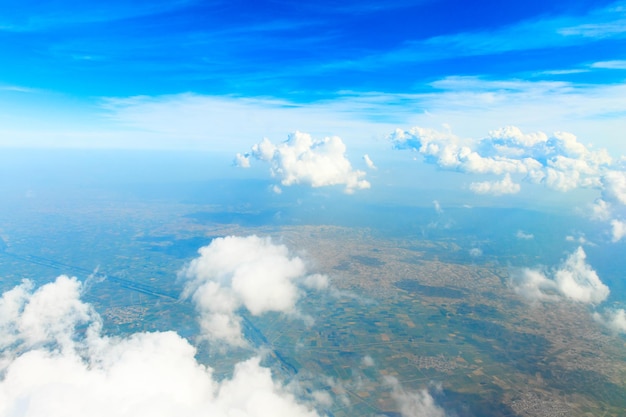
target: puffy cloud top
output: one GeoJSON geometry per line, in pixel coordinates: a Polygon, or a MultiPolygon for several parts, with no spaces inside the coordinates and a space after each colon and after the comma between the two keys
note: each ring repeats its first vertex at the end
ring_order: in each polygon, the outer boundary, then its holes
{"type": "Polygon", "coordinates": [[[304,261],[298,257],[290,257],[288,249],[283,245],[273,244],[271,239],[254,236],[242,237],[230,236],[213,240],[209,245],[199,249],[199,257],[191,261],[179,274],[188,281],[183,296],[191,297],[200,315],[200,322],[208,338],[221,340],[236,345],[245,345],[241,332],[240,318],[235,312],[243,306],[254,315],[259,315],[270,311],[295,314],[297,301],[301,297],[304,287],[321,289],[327,285],[327,277],[317,274],[308,276],[304,261]]]}
{"type": "Polygon", "coordinates": [[[249,156],[270,163],[272,175],[280,179],[282,185],[289,186],[296,184],[307,184],[313,187],[344,185],[346,193],[351,193],[356,190],[370,188],[370,183],[363,179],[365,172],[358,170],[354,170],[345,155],[346,147],[341,138],[334,136],[315,141],[309,134],[298,132],[290,134],[287,141],[276,145],[266,138],[261,142],[253,146],[250,154],[237,154],[236,163],[240,166],[245,167],[249,166],[249,156]]]}
{"type": "Polygon", "coordinates": [[[81,285],[76,279],[65,276],[59,276],[55,282],[44,285],[33,294],[33,283],[25,280],[22,285],[4,293],[0,299],[0,350],[18,345],[24,349],[44,345],[54,345],[63,349],[70,349],[73,345],[73,340],[70,336],[77,325],[94,322],[95,313],[90,306],[81,302],[79,298],[81,285]]]}
{"type": "Polygon", "coordinates": [[[562,191],[566,191],[579,187],[601,187],[603,175],[613,161],[605,150],[592,151],[578,141],[573,134],[562,132],[555,132],[551,137],[542,132],[526,134],[516,127],[510,126],[489,133],[487,137],[477,140],[463,140],[448,131],[444,132],[419,127],[415,127],[407,131],[397,130],[390,136],[394,148],[415,150],[424,156],[428,162],[434,163],[443,168],[478,174],[504,175],[502,181],[478,183],[470,187],[474,192],[500,194],[519,192],[519,186],[514,186],[508,175],[518,174],[531,183],[542,183],[551,188],[562,191]]]}
{"type": "Polygon", "coordinates": [[[0,338],[2,345],[0,352],[0,416],[67,417],[152,416],[194,416],[207,415],[217,417],[237,416],[246,417],[276,416],[281,417],[317,417],[317,413],[298,401],[286,387],[273,380],[270,370],[261,366],[258,356],[236,364],[232,377],[217,381],[211,368],[198,363],[195,358],[196,349],[174,332],[137,333],[122,337],[107,337],[100,334],[99,318],[92,308],[79,299],[81,285],[76,279],[63,276],[33,292],[33,284],[25,283],[3,294],[0,300],[0,338]],[[79,324],[88,326],[88,332],[76,331],[79,324]]]}
{"type": "Polygon", "coordinates": [[[593,316],[597,321],[603,324],[615,333],[622,333],[626,334],[626,310],[622,309],[607,309],[603,314],[595,312],[593,316]]]}
{"type": "Polygon", "coordinates": [[[542,132],[524,133],[517,127],[509,126],[490,132],[486,137],[476,140],[460,138],[448,130],[444,131],[419,127],[415,127],[406,131],[398,129],[389,136],[394,148],[404,150],[413,150],[423,155],[426,162],[435,164],[442,168],[474,174],[485,174],[501,176],[499,180],[471,182],[468,188],[476,194],[506,195],[518,193],[521,189],[520,181],[543,185],[551,189],[564,192],[580,188],[598,189],[602,196],[592,204],[592,218],[610,222],[612,239],[615,243],[626,236],[626,221],[617,209],[626,205],[626,166],[623,159],[614,160],[605,149],[594,150],[580,142],[572,133],[556,132],[550,136],[542,132]]]}
{"type": "Polygon", "coordinates": [[[579,302],[591,304],[598,304],[606,300],[610,292],[608,287],[602,282],[597,274],[586,262],[586,254],[581,246],[575,252],[571,254],[553,274],[552,278],[547,277],[543,272],[536,270],[526,269],[518,276],[514,278],[513,285],[515,291],[531,299],[556,300],[563,297],[579,302]]]}

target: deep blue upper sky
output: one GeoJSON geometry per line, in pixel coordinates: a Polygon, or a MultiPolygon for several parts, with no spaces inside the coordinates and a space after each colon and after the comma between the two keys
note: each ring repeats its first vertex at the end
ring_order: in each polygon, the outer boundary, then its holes
{"type": "Polygon", "coordinates": [[[187,91],[205,94],[282,97],[305,102],[340,90],[398,92],[405,93],[423,90],[426,83],[448,76],[476,75],[497,78],[555,79],[554,72],[548,78],[544,71],[567,70],[586,70],[582,76],[580,72],[561,74],[556,78],[605,83],[623,76],[622,71],[587,71],[594,62],[626,59],[624,30],[607,29],[606,25],[624,24],[624,14],[610,10],[622,6],[606,1],[572,0],[508,2],[485,0],[471,2],[439,0],[370,2],[319,1],[306,3],[287,1],[125,1],[92,2],[60,0],[15,2],[0,7],[0,46],[3,58],[0,70],[0,84],[57,91],[78,96],[121,96],[171,94],[187,91]],[[579,28],[566,35],[561,32],[568,28],[579,28]],[[598,28],[593,34],[589,25],[598,28]]]}
{"type": "Polygon", "coordinates": [[[357,153],[380,153],[390,148],[386,137],[395,130],[418,126],[449,129],[461,137],[479,138],[494,130],[511,124],[526,132],[572,131],[585,144],[592,143],[618,153],[626,153],[626,143],[618,133],[626,129],[626,6],[625,0],[479,1],[422,0],[418,1],[319,1],[306,3],[290,1],[122,1],[28,0],[0,6],[0,146],[223,150],[233,154],[266,137],[283,140],[290,132],[303,131],[317,138],[337,134],[357,153]]]}

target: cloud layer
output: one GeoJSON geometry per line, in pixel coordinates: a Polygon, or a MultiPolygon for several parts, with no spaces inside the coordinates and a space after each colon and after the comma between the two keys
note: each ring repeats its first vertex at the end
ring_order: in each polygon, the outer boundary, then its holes
{"type": "Polygon", "coordinates": [[[365,172],[358,170],[354,170],[345,155],[346,147],[341,138],[335,136],[317,140],[313,139],[309,134],[298,132],[289,135],[288,140],[280,144],[276,145],[266,138],[261,142],[253,146],[251,152],[247,154],[237,154],[235,161],[238,166],[245,167],[250,167],[250,157],[270,163],[272,176],[278,178],[283,186],[290,186],[296,184],[306,184],[315,187],[345,185],[345,192],[351,193],[356,190],[370,188],[370,183],[363,179],[365,172]]]}
{"type": "Polygon", "coordinates": [[[53,417],[92,416],[200,416],[295,416],[316,417],[317,413],[299,402],[289,390],[273,380],[270,370],[261,366],[259,357],[254,357],[236,365],[232,377],[219,381],[213,377],[212,369],[195,361],[195,348],[174,332],[137,333],[122,337],[105,337],[100,332],[100,319],[90,306],[80,301],[81,284],[74,278],[62,276],[53,282],[35,290],[29,281],[3,294],[0,300],[0,416],[20,415],[53,417]]]}
{"type": "Polygon", "coordinates": [[[210,245],[200,248],[199,257],[193,260],[181,271],[180,276],[187,281],[183,296],[192,298],[200,317],[200,323],[206,337],[215,340],[220,340],[233,345],[245,345],[241,327],[241,318],[236,312],[244,306],[253,316],[272,311],[297,316],[296,304],[303,292],[303,288],[323,289],[328,285],[328,277],[318,274],[308,275],[303,259],[296,257],[291,257],[286,246],[272,243],[271,239],[254,236],[242,237],[230,236],[213,240],[210,245]]]}

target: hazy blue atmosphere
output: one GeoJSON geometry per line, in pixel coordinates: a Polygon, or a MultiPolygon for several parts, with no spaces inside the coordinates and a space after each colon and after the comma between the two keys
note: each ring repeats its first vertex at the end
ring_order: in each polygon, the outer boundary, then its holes
{"type": "Polygon", "coordinates": [[[435,0],[295,3],[283,1],[130,1],[86,2],[45,0],[0,6],[0,416],[311,416],[493,417],[622,416],[626,413],[626,68],[626,2],[573,0],[512,2],[435,0]]]}

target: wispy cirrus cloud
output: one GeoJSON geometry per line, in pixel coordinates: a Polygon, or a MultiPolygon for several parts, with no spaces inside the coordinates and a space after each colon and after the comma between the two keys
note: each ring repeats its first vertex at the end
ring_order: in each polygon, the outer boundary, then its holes
{"type": "Polygon", "coordinates": [[[327,69],[343,67],[353,67],[376,68],[401,63],[425,62],[464,56],[496,55],[510,52],[557,48],[588,44],[599,39],[620,39],[626,35],[626,11],[621,0],[608,6],[592,10],[584,15],[567,15],[533,18],[511,24],[498,26],[487,29],[454,33],[417,39],[407,39],[397,48],[356,59],[335,62],[327,65],[327,69]]]}
{"type": "Polygon", "coordinates": [[[626,60],[612,60],[610,61],[601,61],[595,62],[590,66],[593,68],[611,69],[620,70],[626,70],[626,60]]]}

